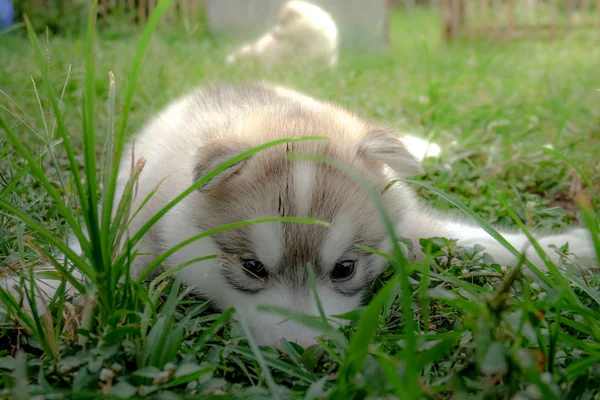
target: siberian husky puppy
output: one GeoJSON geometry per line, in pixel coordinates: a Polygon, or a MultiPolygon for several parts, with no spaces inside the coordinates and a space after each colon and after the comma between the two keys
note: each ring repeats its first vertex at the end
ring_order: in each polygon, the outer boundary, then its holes
{"type": "Polygon", "coordinates": [[[338,31],[335,23],[328,13],[316,5],[303,1],[294,0],[284,3],[280,10],[276,24],[255,41],[244,44],[227,57],[226,62],[232,64],[244,59],[251,58],[259,59],[265,66],[269,67],[282,63],[297,63],[319,62],[331,67],[336,67],[338,59],[338,31]]]}
{"type": "MultiPolygon", "coordinates": [[[[145,159],[130,210],[137,210],[152,190],[157,191],[133,218],[129,226],[129,236],[133,235],[164,206],[217,166],[251,148],[277,139],[310,136],[325,136],[326,140],[298,141],[267,148],[230,167],[187,196],[159,220],[138,243],[130,274],[137,276],[157,256],[183,241],[210,229],[235,222],[266,217],[308,217],[327,222],[329,227],[302,223],[274,222],[256,224],[220,232],[188,244],[167,258],[163,265],[170,268],[204,256],[215,255],[220,257],[192,263],[179,272],[181,281],[222,309],[235,307],[238,318],[245,318],[258,343],[276,345],[282,337],[305,345],[314,341],[315,333],[299,324],[257,310],[258,305],[277,305],[317,316],[318,312],[306,265],[311,264],[316,278],[316,290],[325,311],[329,316],[348,312],[360,306],[365,291],[387,264],[384,258],[359,249],[357,244],[389,253],[392,244],[386,232],[380,212],[364,189],[348,173],[327,164],[289,156],[291,152],[325,157],[356,171],[376,190],[399,236],[411,240],[419,257],[419,239],[434,237],[457,239],[459,245],[481,244],[498,263],[508,265],[516,261],[512,254],[480,228],[468,222],[450,218],[423,205],[411,188],[401,181],[387,187],[391,180],[413,176],[421,171],[421,165],[406,148],[396,132],[386,125],[366,120],[335,105],[318,101],[285,88],[263,84],[219,85],[193,91],[174,101],[145,125],[125,151],[119,171],[116,204],[122,196],[134,162],[145,159]]],[[[569,243],[571,252],[596,263],[595,252],[587,232],[581,228],[554,235],[538,237],[539,242],[554,261],[560,258],[549,246],[569,243]]],[[[520,251],[530,243],[522,233],[503,231],[504,237],[520,251]]],[[[38,286],[50,296],[57,284],[49,281],[38,286]]],[[[531,261],[543,268],[543,262],[535,252],[527,251],[531,261]]]]}

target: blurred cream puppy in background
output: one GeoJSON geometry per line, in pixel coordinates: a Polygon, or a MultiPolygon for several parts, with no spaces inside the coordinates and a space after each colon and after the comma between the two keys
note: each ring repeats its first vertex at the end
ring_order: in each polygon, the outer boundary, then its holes
{"type": "Polygon", "coordinates": [[[338,31],[335,23],[328,13],[316,5],[303,1],[292,0],[284,3],[280,9],[276,25],[271,28],[255,41],[243,45],[228,56],[226,60],[228,64],[236,63],[244,59],[258,59],[264,66],[269,67],[279,64],[292,64],[321,63],[333,68],[338,64],[338,31]]]}

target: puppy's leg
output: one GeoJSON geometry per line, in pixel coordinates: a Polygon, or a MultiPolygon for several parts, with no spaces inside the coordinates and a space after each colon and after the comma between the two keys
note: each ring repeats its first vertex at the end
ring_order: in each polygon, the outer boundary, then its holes
{"type": "Polygon", "coordinates": [[[239,60],[251,56],[255,54],[255,50],[253,44],[245,44],[239,48],[228,55],[225,62],[229,65],[236,63],[239,60]]]}
{"type": "Polygon", "coordinates": [[[267,67],[271,67],[279,63],[286,61],[290,56],[294,55],[291,50],[289,41],[275,36],[271,32],[267,32],[254,42],[245,44],[230,54],[226,60],[227,64],[232,64],[245,59],[258,59],[267,67]]]}
{"type": "MultiPolygon", "coordinates": [[[[497,241],[482,228],[473,224],[423,207],[409,215],[398,225],[398,235],[409,238],[413,243],[418,256],[422,254],[419,243],[420,238],[443,237],[456,240],[460,246],[471,246],[478,244],[485,247],[485,252],[492,256],[497,263],[505,265],[514,264],[517,260],[514,254],[497,241]]],[[[569,244],[569,252],[573,254],[583,266],[589,267],[598,265],[597,255],[589,233],[586,229],[578,228],[555,234],[546,234],[532,233],[542,249],[555,264],[559,263],[561,256],[552,246],[560,247],[567,243],[569,244]]],[[[539,268],[545,269],[545,264],[540,256],[531,244],[526,235],[519,231],[497,230],[518,251],[525,254],[530,261],[539,268]]]]}
{"type": "MultiPolygon", "coordinates": [[[[39,315],[45,314],[48,305],[56,294],[62,282],[61,280],[46,278],[36,278],[34,283],[35,291],[33,297],[35,300],[35,306],[39,315]]],[[[9,276],[0,279],[0,284],[4,290],[8,292],[14,299],[18,301],[22,299],[22,305],[21,309],[30,314],[32,311],[32,306],[27,299],[24,291],[30,291],[30,286],[29,277],[26,273],[24,288],[21,287],[21,281],[19,277],[9,276]]],[[[82,252],[79,242],[73,236],[69,240],[69,247],[79,256],[82,252]]],[[[73,286],[68,282],[65,283],[65,295],[74,296],[78,294],[73,286]]],[[[0,301],[0,321],[3,321],[8,311],[4,303],[0,301]]],[[[46,271],[51,272],[57,271],[52,265],[48,264],[37,269],[37,273],[46,271]]],[[[75,269],[70,272],[76,280],[83,282],[83,275],[75,269]]],[[[57,259],[59,263],[64,264],[64,256],[60,255],[57,259]]]]}
{"type": "Polygon", "coordinates": [[[232,64],[238,61],[249,58],[257,57],[261,57],[265,53],[269,53],[271,49],[274,45],[275,41],[271,34],[267,32],[262,36],[255,41],[243,44],[229,55],[226,60],[227,64],[232,64]]]}

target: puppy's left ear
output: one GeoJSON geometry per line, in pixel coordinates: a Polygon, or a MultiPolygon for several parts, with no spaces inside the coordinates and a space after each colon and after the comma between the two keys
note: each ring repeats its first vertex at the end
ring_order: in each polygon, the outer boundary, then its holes
{"type": "Polygon", "coordinates": [[[359,149],[359,155],[368,160],[374,160],[382,162],[387,165],[401,178],[408,177],[423,173],[422,167],[419,161],[406,147],[396,132],[392,129],[376,127],[371,129],[364,134],[363,141],[359,149]]]}
{"type": "MultiPolygon", "coordinates": [[[[196,156],[196,163],[193,172],[194,180],[197,181],[223,163],[238,155],[249,148],[242,143],[231,140],[225,143],[221,141],[216,141],[213,143],[208,143],[198,149],[196,156]]],[[[248,160],[247,158],[222,171],[198,189],[201,192],[205,192],[227,181],[242,171],[248,160]]]]}

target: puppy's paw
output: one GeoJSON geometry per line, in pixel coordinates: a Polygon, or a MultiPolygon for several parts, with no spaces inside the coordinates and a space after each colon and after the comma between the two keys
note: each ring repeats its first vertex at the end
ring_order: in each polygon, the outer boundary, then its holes
{"type": "MultiPolygon", "coordinates": [[[[582,228],[578,228],[559,234],[543,237],[538,239],[538,243],[554,264],[559,265],[564,261],[577,265],[585,269],[595,269],[599,264],[596,251],[592,240],[589,231],[582,228]]],[[[539,265],[543,265],[542,259],[533,247],[529,245],[526,255],[533,262],[539,265]]]]}
{"type": "MultiPolygon", "coordinates": [[[[13,299],[12,306],[7,306],[4,302],[0,301],[0,322],[5,322],[9,312],[14,314],[14,307],[18,307],[18,309],[33,317],[33,307],[28,298],[27,292],[30,292],[30,281],[26,280],[22,286],[19,277],[9,276],[0,278],[0,285],[13,299]]],[[[40,317],[48,313],[48,306],[51,302],[61,284],[60,280],[45,278],[39,278],[34,280],[34,289],[35,311],[40,317]]],[[[68,284],[65,286],[65,295],[69,298],[76,297],[77,295],[75,288],[68,284]]]]}
{"type": "Polygon", "coordinates": [[[226,65],[231,65],[235,63],[237,58],[235,54],[229,54],[226,58],[226,65]]]}
{"type": "MultiPolygon", "coordinates": [[[[14,299],[16,306],[30,316],[33,315],[32,305],[30,303],[25,293],[25,289],[21,286],[19,278],[13,277],[8,277],[0,279],[0,284],[5,291],[14,299]]],[[[51,298],[42,290],[39,290],[33,297],[35,301],[35,308],[39,316],[43,316],[46,312],[48,304],[51,298]]],[[[12,306],[8,307],[3,301],[0,301],[0,322],[5,322],[9,312],[15,313],[12,306]]],[[[27,281],[25,283],[27,286],[27,281]]]]}

